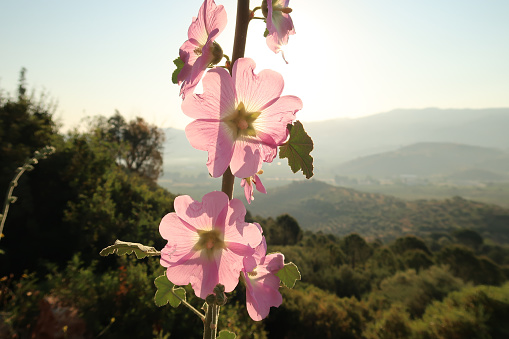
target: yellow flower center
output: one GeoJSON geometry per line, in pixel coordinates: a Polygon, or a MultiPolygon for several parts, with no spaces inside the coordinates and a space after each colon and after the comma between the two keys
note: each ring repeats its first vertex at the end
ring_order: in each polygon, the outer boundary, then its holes
{"type": "Polygon", "coordinates": [[[241,136],[256,136],[256,131],[253,124],[258,117],[262,112],[247,112],[243,103],[241,101],[236,110],[235,110],[227,117],[221,120],[226,123],[233,133],[234,139],[236,139],[241,136]]]}
{"type": "Polygon", "coordinates": [[[198,230],[199,239],[195,245],[194,244],[193,250],[198,251],[204,250],[206,254],[209,259],[213,258],[214,252],[217,250],[222,249],[226,247],[220,231],[213,228],[211,231],[198,230]]]}

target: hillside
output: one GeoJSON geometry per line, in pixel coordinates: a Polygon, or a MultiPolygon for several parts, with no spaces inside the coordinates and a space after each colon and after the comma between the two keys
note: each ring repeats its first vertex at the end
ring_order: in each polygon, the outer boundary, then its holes
{"type": "Polygon", "coordinates": [[[436,176],[449,176],[454,178],[453,173],[458,172],[458,176],[463,179],[475,179],[479,177],[488,179],[495,178],[499,180],[507,177],[506,173],[509,168],[509,153],[498,149],[452,143],[419,143],[403,147],[397,150],[358,158],[337,166],[337,171],[345,175],[368,175],[378,177],[393,177],[403,175],[414,175],[427,177],[436,176]],[[481,176],[479,172],[484,172],[481,176]]]}
{"type": "Polygon", "coordinates": [[[475,229],[484,236],[498,242],[509,242],[509,209],[466,200],[458,197],[444,200],[428,200],[406,201],[387,195],[361,192],[345,188],[332,186],[319,181],[312,180],[296,182],[286,186],[272,189],[270,194],[256,199],[248,208],[253,215],[259,215],[263,217],[276,216],[287,213],[295,217],[303,229],[330,233],[341,236],[356,232],[369,239],[379,238],[387,241],[406,234],[424,235],[431,232],[447,232],[459,228],[468,228],[475,229]]]}

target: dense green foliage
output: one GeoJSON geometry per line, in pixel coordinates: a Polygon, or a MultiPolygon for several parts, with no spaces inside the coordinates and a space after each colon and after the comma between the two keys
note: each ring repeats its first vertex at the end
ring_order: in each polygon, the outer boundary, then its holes
{"type": "MultiPolygon", "coordinates": [[[[99,257],[99,251],[118,239],[142,243],[160,249],[165,245],[157,230],[162,215],[173,210],[173,195],[154,184],[153,177],[126,165],[124,142],[114,138],[99,120],[87,131],[58,135],[48,106],[36,105],[20,91],[18,98],[1,98],[0,107],[0,123],[1,187],[6,187],[15,168],[34,150],[48,144],[55,145],[57,152],[24,177],[15,191],[19,199],[12,207],[0,246],[6,253],[0,256],[0,338],[28,338],[35,336],[134,338],[201,338],[202,322],[184,307],[155,307],[154,302],[154,279],[165,272],[155,257],[136,260],[132,257],[99,257]]],[[[236,332],[239,338],[506,338],[509,334],[509,246],[490,240],[494,235],[505,241],[502,223],[508,215],[506,210],[458,199],[441,202],[404,203],[398,199],[349,191],[347,200],[334,200],[334,192],[325,192],[317,188],[313,199],[322,199],[330,204],[299,205],[311,218],[319,214],[331,215],[340,210],[346,219],[336,219],[337,225],[325,229],[346,232],[341,236],[320,232],[303,231],[295,218],[285,213],[274,219],[248,215],[247,219],[262,224],[270,252],[281,251],[288,262],[295,262],[303,276],[294,289],[281,288],[284,302],[279,308],[273,308],[268,318],[261,322],[253,322],[247,314],[243,287],[228,295],[229,301],[221,310],[219,328],[236,332]],[[347,219],[361,231],[384,225],[369,237],[347,232],[347,219]],[[404,229],[392,223],[394,214],[409,227],[404,229]],[[417,225],[426,225],[413,235],[405,235],[417,225]],[[482,229],[474,227],[484,221],[482,229]]],[[[203,302],[186,286],[188,301],[199,309],[203,302]]],[[[293,195],[287,195],[278,202],[284,205],[293,195]]],[[[116,114],[107,124],[120,120],[116,114]]]]}

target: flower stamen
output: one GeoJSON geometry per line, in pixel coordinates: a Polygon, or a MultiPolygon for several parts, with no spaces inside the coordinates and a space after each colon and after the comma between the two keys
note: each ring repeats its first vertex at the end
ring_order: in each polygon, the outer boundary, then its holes
{"type": "Polygon", "coordinates": [[[256,136],[256,131],[253,125],[255,121],[259,116],[262,112],[247,112],[243,103],[240,102],[235,111],[227,117],[221,120],[229,126],[232,132],[235,140],[236,139],[241,136],[256,136]]]}
{"type": "Polygon", "coordinates": [[[204,250],[206,254],[209,259],[213,257],[215,251],[222,249],[226,247],[224,242],[220,231],[216,229],[212,229],[211,231],[198,230],[199,239],[195,245],[194,244],[193,250],[198,251],[204,250]]]}

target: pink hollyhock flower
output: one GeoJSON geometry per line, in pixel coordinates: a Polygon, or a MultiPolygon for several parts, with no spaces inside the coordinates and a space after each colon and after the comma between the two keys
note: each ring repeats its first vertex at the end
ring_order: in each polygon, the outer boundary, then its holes
{"type": "Polygon", "coordinates": [[[192,92],[201,79],[204,72],[209,65],[219,63],[223,56],[223,52],[220,46],[214,42],[216,38],[225,28],[227,21],[227,15],[223,5],[217,6],[213,0],[205,0],[200,9],[197,18],[194,17],[188,31],[188,39],[181,47],[179,51],[180,57],[184,62],[184,66],[177,77],[179,85],[182,84],[180,94],[184,98],[187,93],[192,92]]]}
{"type": "MultiPolygon", "coordinates": [[[[241,201],[237,199],[229,201],[226,193],[215,191],[205,195],[201,202],[193,200],[190,196],[178,196],[174,202],[175,212],[167,214],[160,223],[159,230],[162,236],[168,242],[161,252],[161,265],[167,268],[167,278],[176,285],[186,285],[191,283],[196,295],[203,299],[213,292],[213,288],[219,283],[224,284],[226,292],[231,292],[237,285],[240,272],[245,266],[243,262],[244,257],[252,257],[256,248],[262,240],[261,227],[255,223],[248,223],[244,221],[246,210],[241,201]]],[[[247,269],[254,269],[254,262],[247,269]]]]}
{"type": "MultiPolygon", "coordinates": [[[[246,301],[248,313],[253,320],[260,321],[268,315],[271,307],[279,307],[282,303],[282,297],[279,291],[280,280],[275,274],[284,267],[284,258],[283,254],[279,253],[270,254],[266,256],[266,242],[264,236],[262,242],[256,249],[254,256],[256,262],[256,266],[253,270],[245,269],[242,271],[246,287],[246,301]]],[[[252,258],[246,258],[244,261],[248,266],[252,266],[252,258]]]]}
{"type": "Polygon", "coordinates": [[[229,165],[235,177],[246,178],[258,172],[263,162],[271,162],[277,154],[277,147],[287,139],[287,125],[295,120],[295,115],[302,107],[302,101],[296,96],[280,96],[284,86],[283,77],[273,70],[263,70],[258,75],[254,73],[255,63],[252,59],[243,58],[237,60],[233,66],[231,77],[224,68],[215,68],[207,72],[203,79],[203,94],[194,94],[185,98],[182,104],[182,109],[185,114],[196,120],[186,126],[186,136],[194,148],[207,151],[208,155],[207,168],[213,177],[220,177],[229,165]]]}
{"type": "Polygon", "coordinates": [[[289,3],[289,0],[264,0],[262,3],[262,10],[266,18],[268,34],[266,38],[266,42],[268,46],[274,53],[278,53],[281,49],[281,46],[288,43],[289,36],[295,34],[295,31],[292,20],[289,14],[292,10],[288,7],[289,3]],[[272,6],[267,6],[267,2],[271,2],[272,6]]]}
{"type": "Polygon", "coordinates": [[[257,174],[262,174],[264,170],[260,170],[255,174],[251,177],[243,178],[241,182],[241,186],[244,187],[245,197],[249,204],[250,204],[253,199],[254,201],[253,191],[254,191],[253,187],[253,183],[254,185],[258,191],[262,193],[267,194],[266,190],[257,174]]]}

